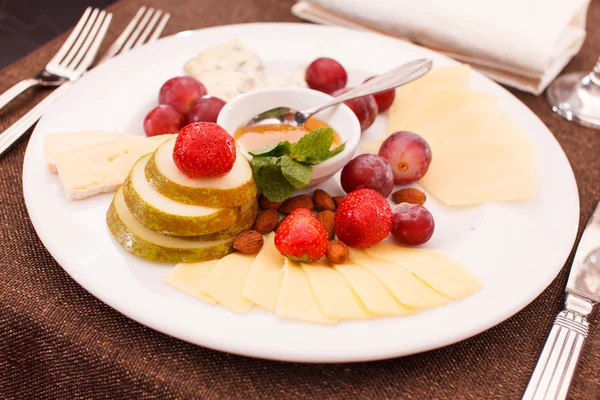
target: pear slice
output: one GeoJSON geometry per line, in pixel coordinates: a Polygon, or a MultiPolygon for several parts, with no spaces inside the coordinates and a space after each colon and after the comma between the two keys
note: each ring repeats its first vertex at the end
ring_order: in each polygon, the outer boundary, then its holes
{"type": "Polygon", "coordinates": [[[117,190],[107,214],[106,220],[110,231],[116,240],[124,249],[137,256],[152,261],[168,263],[187,263],[219,259],[232,252],[234,237],[211,241],[201,241],[162,235],[146,227],[137,220],[129,210],[125,201],[122,187],[117,190]]]}
{"type": "Polygon", "coordinates": [[[213,208],[180,203],[165,196],[154,190],[145,177],[145,167],[150,157],[150,153],[140,159],[134,166],[123,185],[123,195],[128,208],[138,221],[147,227],[160,233],[178,236],[195,236],[208,234],[226,229],[236,221],[239,212],[238,208],[213,208]]]}
{"type": "Polygon", "coordinates": [[[159,192],[165,196],[181,203],[210,207],[235,207],[243,205],[257,195],[257,188],[254,182],[249,164],[241,152],[237,151],[236,160],[232,169],[227,175],[216,178],[190,178],[178,169],[173,160],[173,150],[175,143],[175,139],[171,139],[160,145],[147,163],[145,172],[149,183],[159,192]]]}
{"type": "Polygon", "coordinates": [[[257,198],[253,198],[251,201],[239,207],[239,214],[237,220],[229,227],[223,230],[209,234],[190,238],[194,240],[217,240],[234,237],[247,230],[251,229],[255,222],[258,214],[258,203],[257,198]]]}

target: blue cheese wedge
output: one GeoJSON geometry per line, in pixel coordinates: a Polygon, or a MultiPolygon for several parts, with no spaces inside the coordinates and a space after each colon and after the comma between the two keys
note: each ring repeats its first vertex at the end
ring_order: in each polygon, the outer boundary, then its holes
{"type": "Polygon", "coordinates": [[[184,67],[186,72],[204,84],[209,95],[218,97],[227,101],[238,95],[254,88],[260,82],[264,81],[264,65],[256,53],[247,47],[240,40],[232,40],[207,50],[187,62],[184,67]]]}

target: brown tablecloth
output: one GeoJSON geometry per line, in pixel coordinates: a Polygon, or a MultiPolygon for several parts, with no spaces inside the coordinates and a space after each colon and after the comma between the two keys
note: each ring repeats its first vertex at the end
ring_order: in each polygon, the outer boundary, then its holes
{"type": "MultiPolygon", "coordinates": [[[[555,314],[560,310],[567,273],[566,268],[544,293],[516,316],[488,331],[456,345],[414,356],[371,363],[336,365],[309,365],[266,361],[225,354],[192,345],[156,332],[128,319],[93,297],[71,279],[50,256],[36,235],[27,215],[22,193],[21,176],[26,139],[0,161],[0,398],[22,399],[33,398],[412,398],[484,399],[517,398],[522,394],[555,314]]],[[[175,2],[164,0],[122,0],[111,7],[115,17],[105,44],[110,44],[142,4],[159,7],[173,13],[165,33],[225,24],[267,21],[299,21],[288,12],[293,0],[182,0],[175,2]]],[[[600,132],[569,123],[552,113],[544,97],[515,92],[545,123],[559,140],[571,162],[578,182],[581,201],[581,227],[585,224],[600,196],[600,132]]],[[[571,391],[572,397],[578,399],[600,399],[600,319],[593,317],[589,340],[571,391]]],[[[53,41],[0,72],[0,91],[40,70],[62,42],[64,36],[53,41]]],[[[595,2],[590,8],[587,41],[582,51],[569,65],[567,70],[590,70],[600,53],[600,2],[595,2]]],[[[25,95],[0,114],[0,130],[4,130],[45,95],[43,90],[25,95]]]]}

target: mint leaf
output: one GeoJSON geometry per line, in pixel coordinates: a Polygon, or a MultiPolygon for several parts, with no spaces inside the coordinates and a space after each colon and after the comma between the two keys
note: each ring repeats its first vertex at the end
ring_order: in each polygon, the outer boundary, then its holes
{"type": "Polygon", "coordinates": [[[344,150],[345,146],[346,143],[344,141],[344,143],[334,149],[335,150],[329,151],[329,153],[321,160],[324,161],[333,157],[340,153],[344,150]]]}
{"type": "Polygon", "coordinates": [[[333,142],[334,136],[332,128],[328,127],[322,127],[313,130],[304,135],[300,140],[292,145],[290,151],[290,155],[295,161],[314,165],[320,163],[329,154],[329,150],[333,142]]]}
{"type": "Polygon", "coordinates": [[[285,155],[280,158],[280,165],[281,171],[284,177],[297,189],[301,189],[305,187],[309,183],[312,176],[312,166],[300,163],[294,160],[288,155],[285,155]]]}
{"type": "Polygon", "coordinates": [[[294,190],[294,188],[291,183],[286,180],[281,171],[278,157],[254,157],[250,163],[253,172],[253,176],[256,184],[263,190],[263,194],[271,201],[282,202],[291,196],[294,190]]]}
{"type": "Polygon", "coordinates": [[[258,156],[262,157],[267,156],[280,156],[284,154],[289,154],[292,144],[288,141],[284,141],[279,143],[266,145],[248,152],[254,156],[258,156]]]}

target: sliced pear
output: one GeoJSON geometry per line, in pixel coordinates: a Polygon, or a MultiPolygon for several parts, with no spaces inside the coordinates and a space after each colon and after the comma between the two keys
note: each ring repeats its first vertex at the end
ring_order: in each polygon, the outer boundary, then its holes
{"type": "Polygon", "coordinates": [[[217,240],[234,237],[251,228],[255,223],[258,212],[258,201],[254,197],[251,201],[239,207],[239,214],[235,223],[223,230],[209,234],[190,238],[194,240],[217,240]]]}
{"type": "Polygon", "coordinates": [[[239,208],[214,208],[180,203],[165,196],[153,189],[146,179],[145,172],[145,167],[151,155],[145,155],[135,164],[123,186],[123,192],[126,204],[136,219],[149,228],[163,234],[179,236],[193,236],[204,235],[223,230],[232,225],[237,220],[239,208]]]}
{"type": "Polygon", "coordinates": [[[123,188],[119,188],[107,213],[107,226],[116,240],[124,249],[137,256],[152,261],[170,263],[187,263],[219,259],[232,252],[233,237],[214,241],[199,241],[162,235],[142,225],[129,210],[124,199],[123,188]]]}
{"type": "Polygon", "coordinates": [[[241,152],[237,151],[236,160],[232,169],[226,176],[215,178],[190,178],[178,169],[173,160],[173,150],[175,143],[175,139],[171,139],[162,144],[152,156],[146,166],[145,172],[149,183],[159,192],[165,196],[182,203],[210,207],[235,207],[243,205],[257,195],[257,189],[252,176],[252,171],[247,161],[241,152]]]}

